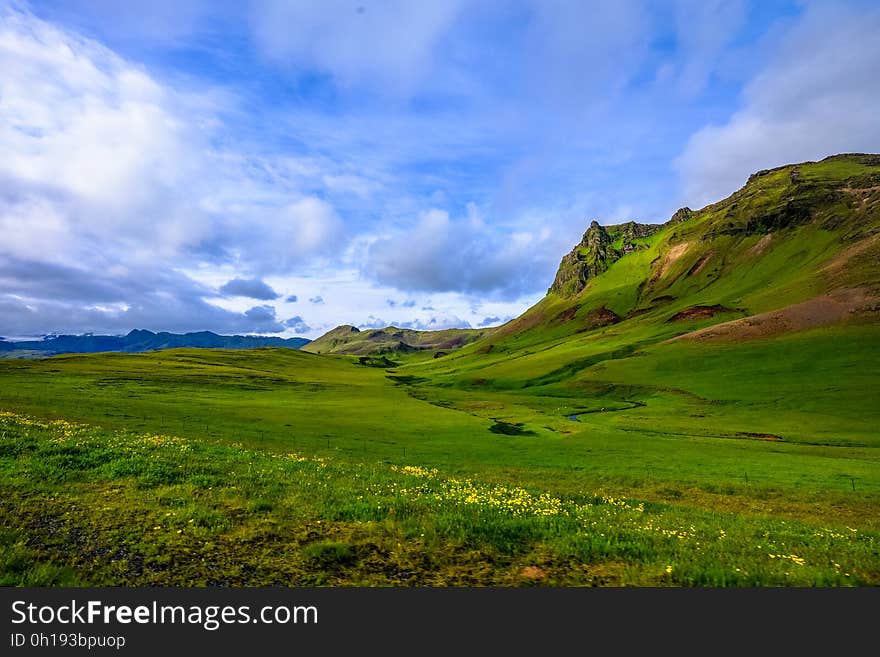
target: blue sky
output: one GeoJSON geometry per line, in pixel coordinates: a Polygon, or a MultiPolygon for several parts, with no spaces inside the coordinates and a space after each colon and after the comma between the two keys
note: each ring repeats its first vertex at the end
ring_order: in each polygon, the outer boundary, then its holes
{"type": "Polygon", "coordinates": [[[149,3],[78,0],[31,2],[0,0],[0,246],[0,335],[19,337],[56,333],[122,333],[135,329],[316,336],[339,324],[432,328],[493,325],[517,315],[544,295],[561,258],[591,222],[662,222],[683,205],[696,209],[732,193],[754,170],[840,152],[880,152],[880,4],[863,2],[441,0],[420,2],[354,0],[218,2],[155,0],[149,3]]]}

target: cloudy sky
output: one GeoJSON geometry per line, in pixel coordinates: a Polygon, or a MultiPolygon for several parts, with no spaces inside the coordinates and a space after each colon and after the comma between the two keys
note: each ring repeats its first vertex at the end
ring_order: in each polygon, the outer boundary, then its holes
{"type": "Polygon", "coordinates": [[[753,170],[845,152],[880,152],[880,5],[876,2],[560,0],[259,0],[236,2],[165,0],[132,3],[109,0],[0,1],[0,335],[11,337],[88,332],[118,334],[136,328],[314,337],[339,324],[436,328],[494,325],[520,313],[544,294],[560,261],[592,220],[662,222],[683,204],[695,209],[734,192],[753,170]]]}

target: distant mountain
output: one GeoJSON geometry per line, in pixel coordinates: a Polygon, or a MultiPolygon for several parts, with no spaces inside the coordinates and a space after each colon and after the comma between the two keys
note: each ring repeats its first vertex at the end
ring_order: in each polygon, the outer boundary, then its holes
{"type": "Polygon", "coordinates": [[[418,351],[435,351],[435,356],[442,355],[447,351],[459,348],[489,334],[491,329],[450,329],[431,331],[421,331],[391,327],[362,331],[351,325],[341,325],[313,341],[302,350],[320,354],[375,355],[402,354],[418,351]]]}
{"type": "Polygon", "coordinates": [[[308,339],[296,337],[287,339],[272,337],[235,335],[231,336],[219,335],[209,331],[180,334],[164,332],[155,333],[148,330],[136,329],[123,336],[95,335],[69,335],[47,336],[40,340],[26,341],[14,341],[0,340],[0,357],[20,356],[37,357],[68,353],[122,352],[134,353],[176,348],[203,348],[248,349],[260,347],[281,347],[297,349],[309,343],[308,339]]]}

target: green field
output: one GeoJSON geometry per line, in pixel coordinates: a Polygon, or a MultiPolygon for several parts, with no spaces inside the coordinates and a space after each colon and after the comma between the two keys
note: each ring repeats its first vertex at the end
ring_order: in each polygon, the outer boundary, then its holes
{"type": "Polygon", "coordinates": [[[356,356],[321,354],[275,348],[240,351],[194,349],[135,354],[94,354],[0,361],[0,583],[7,585],[422,585],[875,586],[880,585],[880,173],[878,157],[855,155],[756,175],[742,191],[656,232],[577,291],[568,283],[565,297],[552,293],[515,320],[453,351],[393,349],[373,358],[362,354],[370,334],[356,336],[356,356]],[[742,320],[720,338],[694,338],[693,330],[742,320]]]}
{"type": "Polygon", "coordinates": [[[493,390],[453,384],[416,363],[391,373],[344,357],[316,356],[278,348],[243,352],[189,350],[137,355],[89,355],[1,363],[0,404],[16,414],[2,417],[3,579],[6,584],[132,584],[447,585],[586,584],[613,585],[872,585],[880,583],[880,413],[872,380],[880,362],[877,326],[811,332],[741,348],[677,344],[591,367],[565,383],[493,390]],[[839,379],[804,375],[805,363],[817,374],[825,367],[853,374],[839,379]],[[759,384],[769,367],[776,367],[771,390],[759,384]],[[776,365],[780,351],[790,355],[785,366],[776,365]]]}

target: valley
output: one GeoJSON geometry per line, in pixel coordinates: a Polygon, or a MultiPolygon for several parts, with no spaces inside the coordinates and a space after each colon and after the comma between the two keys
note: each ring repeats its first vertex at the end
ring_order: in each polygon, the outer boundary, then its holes
{"type": "Polygon", "coordinates": [[[498,328],[423,336],[391,327],[380,332],[341,327],[299,349],[172,349],[140,354],[69,354],[40,360],[0,360],[0,571],[4,585],[88,585],[571,586],[877,586],[880,578],[880,156],[854,154],[758,172],[733,196],[696,211],[685,207],[664,224],[589,225],[582,241],[564,258],[544,300],[498,328]]]}

